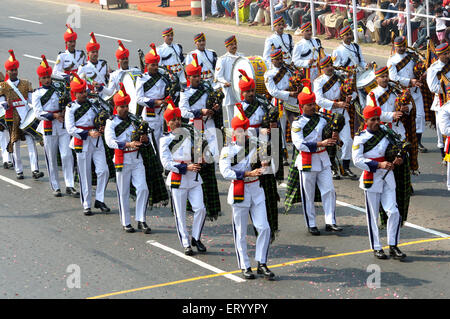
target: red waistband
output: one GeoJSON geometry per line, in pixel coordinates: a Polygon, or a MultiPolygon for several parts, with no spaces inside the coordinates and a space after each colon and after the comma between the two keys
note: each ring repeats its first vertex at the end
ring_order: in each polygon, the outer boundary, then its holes
{"type": "Polygon", "coordinates": [[[137,152],[138,150],[139,149],[134,149],[136,150],[124,151],[124,153],[128,153],[137,152]]]}
{"type": "Polygon", "coordinates": [[[80,126],[76,126],[77,128],[85,130],[90,130],[96,128],[93,126],[86,127],[80,126]]]}
{"type": "Polygon", "coordinates": [[[261,124],[253,124],[255,125],[251,125],[248,127],[257,128],[261,127],[261,124]]]}
{"type": "Polygon", "coordinates": [[[385,161],[385,157],[381,157],[377,158],[370,158],[370,160],[371,160],[379,162],[384,162],[385,161]]]}

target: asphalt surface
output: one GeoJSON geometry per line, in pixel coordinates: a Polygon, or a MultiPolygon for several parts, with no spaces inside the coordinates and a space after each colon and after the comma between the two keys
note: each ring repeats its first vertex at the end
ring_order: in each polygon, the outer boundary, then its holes
{"type": "MultiPolygon", "coordinates": [[[[121,230],[114,182],[108,185],[105,201],[111,209],[110,213],[95,212],[94,216],[84,217],[79,200],[68,197],[54,198],[51,194],[42,148],[38,146],[40,165],[46,176],[40,181],[32,180],[26,149],[22,151],[25,179],[19,183],[30,188],[24,189],[0,178],[0,298],[145,298],[280,299],[303,298],[307,299],[354,298],[421,299],[450,297],[449,238],[450,230],[449,211],[450,195],[445,186],[444,168],[441,164],[434,131],[428,128],[422,140],[430,152],[419,156],[421,174],[413,177],[414,195],[411,200],[408,222],[401,230],[401,248],[408,256],[405,262],[375,259],[370,250],[365,214],[359,210],[364,207],[363,193],[354,180],[335,181],[338,203],[336,215],[343,232],[338,234],[326,233],[321,205],[317,206],[317,221],[323,235],[314,237],[307,234],[302,211],[298,205],[287,215],[280,203],[279,226],[280,231],[270,249],[268,264],[277,276],[277,281],[269,282],[259,278],[253,281],[237,282],[238,274],[231,225],[231,210],[225,201],[229,184],[218,173],[223,215],[216,221],[206,221],[202,239],[208,250],[207,254],[196,254],[193,258],[217,268],[213,270],[184,259],[166,249],[181,250],[170,208],[154,208],[146,213],[153,234],[146,235],[140,232],[128,234],[121,230]],[[378,265],[380,272],[380,287],[368,288],[367,279],[378,265]],[[76,273],[80,275],[79,288],[73,288],[76,273]],[[224,277],[225,272],[235,276],[224,277]],[[346,203],[356,207],[342,206],[346,203]]],[[[81,4],[81,28],[77,29],[79,49],[89,41],[89,33],[94,30],[101,45],[100,57],[108,60],[111,67],[115,69],[116,40],[98,36],[100,34],[130,40],[124,44],[131,51],[131,65],[137,65],[137,48],[145,49],[150,42],[161,43],[161,30],[171,24],[175,29],[175,40],[183,45],[185,52],[193,48],[192,36],[200,31],[206,32],[208,47],[215,49],[219,55],[224,54],[223,39],[236,30],[222,25],[201,24],[125,10],[100,11],[96,6],[81,4]]],[[[19,77],[31,80],[35,88],[38,84],[35,71],[40,61],[25,56],[39,56],[44,53],[49,59],[55,59],[58,52],[64,49],[63,35],[68,14],[65,9],[74,1],[34,1],[16,0],[9,7],[3,6],[0,16],[0,61],[5,61],[12,47],[20,64],[19,77]],[[33,23],[8,17],[17,17],[43,23],[33,23]]],[[[249,55],[262,55],[264,40],[260,34],[251,35],[248,29],[244,28],[238,33],[239,51],[249,55]]],[[[363,48],[365,59],[385,63],[388,56],[371,55],[371,49],[363,48]]],[[[255,237],[249,226],[249,255],[254,256],[255,237]]],[[[0,176],[16,181],[14,171],[1,169],[0,176]]],[[[382,243],[386,243],[385,231],[380,231],[382,243]]],[[[280,197],[284,198],[285,188],[279,187],[280,197]]],[[[188,215],[188,225],[192,223],[192,215],[188,215]]]]}

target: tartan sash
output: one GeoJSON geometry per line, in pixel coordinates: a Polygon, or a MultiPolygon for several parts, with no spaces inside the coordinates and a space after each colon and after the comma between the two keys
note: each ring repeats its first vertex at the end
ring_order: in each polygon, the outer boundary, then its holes
{"type": "Polygon", "coordinates": [[[145,82],[143,86],[144,92],[146,92],[152,88],[159,80],[162,77],[160,73],[158,71],[155,75],[151,75],[151,78],[147,81],[145,82]]]}
{"type": "MultiPolygon", "coordinates": [[[[371,150],[383,139],[385,135],[387,135],[386,131],[382,129],[377,130],[379,131],[374,132],[372,137],[367,141],[363,144],[363,153],[369,152],[371,150]]],[[[373,185],[373,173],[369,171],[364,170],[363,173],[363,184],[364,188],[368,189],[369,188],[373,185]]],[[[383,160],[379,160],[384,162],[384,157],[383,160]]],[[[378,162],[377,158],[372,160],[377,160],[378,162]]]]}
{"type": "Polygon", "coordinates": [[[287,69],[285,67],[281,67],[277,73],[273,78],[274,83],[277,84],[281,81],[287,72],[287,69]]]}
{"type": "Polygon", "coordinates": [[[191,106],[195,104],[207,91],[207,89],[201,84],[197,90],[189,99],[189,105],[191,106]]]}
{"type": "Polygon", "coordinates": [[[75,111],[74,115],[75,121],[77,121],[87,113],[91,107],[90,103],[91,102],[87,101],[80,105],[80,107],[75,111]]]}
{"type": "MultiPolygon", "coordinates": [[[[182,174],[171,171],[171,188],[179,188],[181,184],[182,174]]],[[[180,147],[182,143],[180,143],[183,139],[183,135],[179,135],[178,138],[174,138],[168,147],[171,152],[174,147],[177,146],[175,150],[173,151],[175,151],[180,147]]]]}
{"type": "Polygon", "coordinates": [[[132,121],[129,117],[125,120],[124,120],[116,126],[114,130],[115,130],[116,137],[120,136],[132,123],[132,121]]]}
{"type": "MultiPolygon", "coordinates": [[[[303,131],[303,135],[305,139],[315,128],[318,124],[320,120],[320,117],[316,115],[313,115],[306,125],[304,126],[303,131]]],[[[310,152],[301,151],[302,161],[302,170],[305,171],[310,171],[312,167],[312,153],[310,152]]]]}
{"type": "Polygon", "coordinates": [[[48,102],[55,91],[55,88],[51,87],[47,90],[47,91],[40,99],[41,105],[43,106],[48,102]]]}
{"type": "Polygon", "coordinates": [[[334,85],[338,80],[338,78],[336,74],[334,72],[333,74],[326,83],[322,86],[322,90],[323,94],[324,94],[334,86],[334,85]]]}
{"type": "Polygon", "coordinates": [[[255,113],[259,106],[258,100],[254,99],[253,103],[249,104],[247,108],[246,108],[244,112],[246,117],[249,119],[255,113]]]}
{"type": "Polygon", "coordinates": [[[396,64],[396,66],[397,72],[398,72],[406,66],[411,60],[411,55],[407,54],[400,62],[396,64]]]}
{"type": "Polygon", "coordinates": [[[377,100],[378,100],[379,106],[383,105],[389,98],[391,93],[393,93],[393,91],[392,87],[388,85],[388,90],[384,92],[381,96],[379,96],[377,100]]]}

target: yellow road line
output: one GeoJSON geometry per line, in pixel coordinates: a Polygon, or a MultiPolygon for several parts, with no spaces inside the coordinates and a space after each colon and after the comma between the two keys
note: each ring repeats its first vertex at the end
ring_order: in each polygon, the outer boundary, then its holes
{"type": "MultiPolygon", "coordinates": [[[[215,274],[209,275],[190,278],[182,280],[148,286],[132,289],[115,292],[96,296],[87,298],[88,299],[97,299],[130,293],[135,292],[174,285],[189,282],[218,277],[223,275],[239,273],[242,271],[236,270],[234,271],[226,272],[215,274]]],[[[319,257],[303,259],[270,266],[270,268],[276,268],[301,263],[320,260],[340,257],[361,254],[373,251],[370,249],[351,252],[343,253],[319,257]]],[[[416,241],[400,244],[397,246],[405,246],[423,243],[432,242],[450,239],[450,237],[446,237],[442,238],[435,238],[416,241]]],[[[388,246],[385,246],[384,249],[388,249],[388,246]]]]}

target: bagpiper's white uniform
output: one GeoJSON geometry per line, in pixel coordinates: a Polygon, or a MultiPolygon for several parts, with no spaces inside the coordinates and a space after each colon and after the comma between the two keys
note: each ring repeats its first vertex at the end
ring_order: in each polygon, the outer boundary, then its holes
{"type": "Polygon", "coordinates": [[[86,55],[83,50],[77,50],[76,49],[74,53],[70,53],[67,49],[63,52],[60,52],[57,57],[52,73],[52,75],[57,75],[55,76],[63,77],[70,74],[70,71],[77,71],[80,66],[86,64],[86,55]],[[69,67],[69,66],[73,65],[69,71],[65,71],[64,69],[69,67]]]}
{"type": "Polygon", "coordinates": [[[214,77],[214,73],[217,61],[217,54],[214,50],[206,49],[205,47],[205,51],[201,51],[197,49],[193,51],[189,52],[189,53],[186,57],[185,65],[190,65],[193,60],[192,54],[195,53],[197,54],[198,63],[202,66],[201,75],[202,80],[207,81],[211,84],[213,84],[214,77]]]}
{"type": "Polygon", "coordinates": [[[58,175],[57,154],[59,150],[61,156],[62,168],[66,187],[74,187],[74,175],[73,177],[74,161],[72,151],[69,146],[70,140],[70,136],[64,126],[64,123],[54,119],[53,113],[62,112],[59,105],[59,97],[56,90],[53,93],[47,102],[42,101],[43,96],[47,93],[50,87],[40,87],[32,93],[32,106],[36,116],[41,122],[37,130],[43,135],[44,145],[44,149],[50,184],[53,191],[60,189],[58,175]],[[43,121],[52,121],[52,135],[45,135],[43,125],[43,121]],[[43,106],[42,102],[46,102],[43,106]]]}
{"type": "Polygon", "coordinates": [[[191,246],[186,223],[186,204],[188,199],[194,212],[192,228],[192,238],[198,241],[200,239],[206,216],[206,210],[203,199],[202,180],[200,173],[196,182],[197,173],[193,171],[188,171],[186,166],[194,161],[191,157],[192,145],[190,133],[184,128],[178,128],[175,135],[172,131],[161,138],[160,147],[160,154],[161,162],[165,170],[170,171],[167,177],[166,185],[170,187],[177,230],[181,245],[185,248],[191,246]],[[181,181],[178,188],[171,187],[172,173],[182,174],[181,181]],[[171,150],[170,143],[180,137],[184,138],[175,144],[171,150]]]}
{"type": "MultiPolygon", "coordinates": [[[[438,72],[441,72],[445,64],[439,60],[436,60],[427,70],[427,83],[429,88],[431,92],[435,94],[435,96],[430,110],[435,111],[436,119],[438,118],[441,107],[439,96],[440,93],[443,93],[440,83],[440,77],[438,77],[438,72]]],[[[443,148],[444,144],[442,135],[442,131],[440,127],[439,121],[436,120],[436,128],[438,140],[437,147],[439,148],[443,148]]],[[[444,75],[450,80],[450,71],[444,75]]]]}
{"type": "Polygon", "coordinates": [[[217,63],[215,70],[215,82],[222,88],[224,95],[224,99],[222,104],[223,108],[224,127],[231,128],[231,121],[233,117],[234,111],[234,106],[240,99],[234,95],[233,86],[225,87],[224,83],[227,82],[232,84],[232,69],[233,65],[237,58],[244,56],[238,52],[234,55],[228,52],[222,56],[218,58],[217,63]]]}
{"type": "Polygon", "coordinates": [[[373,184],[369,189],[364,188],[363,173],[360,178],[360,188],[364,190],[365,195],[366,209],[369,236],[371,249],[376,250],[383,249],[380,242],[377,223],[379,214],[379,207],[380,203],[388,215],[387,230],[388,244],[394,246],[398,244],[400,232],[401,218],[396,201],[396,185],[393,171],[389,171],[384,181],[382,177],[386,174],[386,169],[377,168],[378,162],[383,160],[389,142],[386,136],[372,149],[364,153],[364,144],[374,135],[367,128],[354,138],[352,157],[355,166],[363,170],[373,172],[373,184]]]}
{"type": "Polygon", "coordinates": [[[145,88],[145,83],[152,80],[153,77],[147,72],[136,80],[136,92],[137,104],[143,107],[141,114],[137,114],[149,123],[149,127],[153,129],[155,140],[157,145],[154,145],[154,149],[158,149],[160,139],[163,133],[163,111],[161,108],[154,105],[154,100],[160,100],[165,98],[165,91],[167,84],[164,80],[162,75],[159,72],[160,79],[150,88],[145,88]]]}
{"type": "Polygon", "coordinates": [[[350,45],[343,43],[336,48],[332,53],[332,57],[335,58],[334,62],[334,66],[346,67],[357,66],[363,69],[365,69],[367,65],[363,56],[360,46],[357,44],[352,42],[350,45]]]}
{"type": "Polygon", "coordinates": [[[348,111],[343,108],[334,108],[333,103],[339,99],[341,94],[340,90],[341,82],[337,80],[332,87],[327,91],[323,93],[323,88],[324,84],[328,82],[331,77],[326,75],[327,74],[323,74],[314,81],[314,92],[316,96],[316,104],[321,108],[320,111],[326,113],[338,113],[343,115],[345,119],[345,125],[339,135],[343,143],[341,159],[344,160],[351,160],[351,149],[353,141],[351,136],[350,121],[350,117],[348,111]]]}
{"type": "Polygon", "coordinates": [[[304,127],[312,118],[302,114],[292,125],[292,140],[294,145],[299,152],[295,164],[299,171],[300,177],[300,186],[304,213],[306,224],[308,228],[316,227],[314,200],[316,183],[320,191],[325,215],[325,223],[331,225],[336,224],[335,210],[336,204],[336,195],[332,178],[331,163],[325,147],[317,147],[317,143],[322,141],[322,133],[323,129],[327,123],[326,119],[320,118],[315,128],[305,138],[304,133],[304,127]],[[302,158],[302,152],[311,153],[311,171],[303,171],[302,158]]]}
{"type": "Polygon", "coordinates": [[[145,222],[149,193],[146,181],[145,169],[142,158],[137,149],[129,149],[125,147],[127,142],[131,142],[131,138],[134,128],[132,123],[124,130],[117,135],[116,130],[117,125],[125,121],[116,114],[112,119],[107,120],[105,128],[105,140],[108,146],[112,149],[119,149],[124,151],[124,156],[123,167],[121,171],[116,171],[116,178],[118,202],[120,219],[122,226],[126,226],[131,224],[129,207],[130,187],[131,182],[136,189],[136,198],[135,221],[145,222]]]}
{"type": "MultiPolygon", "coordinates": [[[[414,70],[415,62],[411,59],[409,63],[400,70],[397,70],[397,64],[403,60],[408,54],[406,53],[401,55],[398,52],[387,60],[387,65],[389,69],[389,77],[391,80],[401,82],[399,83],[407,88],[410,84],[410,80],[415,78],[413,68],[414,70]]],[[[416,87],[410,89],[411,95],[414,100],[414,102],[416,109],[416,133],[423,133],[425,126],[425,115],[423,97],[420,88],[416,87]]]]}
{"type": "MultiPolygon", "coordinates": [[[[378,86],[370,92],[374,93],[377,104],[382,110],[382,114],[380,118],[382,122],[386,123],[393,131],[402,136],[402,140],[406,138],[406,132],[402,122],[400,121],[393,123],[394,119],[393,117],[395,110],[395,102],[397,95],[393,92],[391,92],[388,99],[382,105],[378,98],[383,95],[389,89],[389,85],[385,88],[378,86]]],[[[367,100],[365,105],[369,105],[370,101],[370,97],[368,94],[367,100]]],[[[412,105],[408,103],[409,112],[412,108],[412,105]]]]}
{"type": "Polygon", "coordinates": [[[253,224],[257,231],[258,235],[256,241],[255,261],[266,264],[270,241],[270,229],[267,218],[264,189],[260,186],[259,177],[244,177],[244,173],[251,170],[251,160],[257,148],[253,148],[245,158],[237,158],[238,162],[235,166],[232,162],[235,156],[244,147],[232,141],[228,146],[224,147],[221,152],[219,164],[220,172],[225,179],[230,181],[239,180],[244,180],[244,200],[238,203],[234,203],[233,181],[231,184],[228,193],[227,203],[232,206],[233,222],[233,232],[239,269],[246,269],[251,266],[247,250],[247,244],[246,239],[249,214],[253,224]]]}
{"type": "Polygon", "coordinates": [[[276,49],[274,50],[281,49],[283,53],[283,60],[286,64],[290,65],[292,61],[292,56],[294,45],[292,38],[292,35],[283,32],[281,36],[275,32],[265,40],[263,55],[264,60],[268,69],[271,69],[273,66],[271,62],[271,54],[273,50],[272,45],[276,49]]]}
{"type": "Polygon", "coordinates": [[[295,66],[299,68],[310,68],[310,80],[313,81],[317,78],[318,74],[318,67],[317,63],[313,63],[313,65],[309,65],[309,62],[311,59],[318,60],[319,52],[319,48],[321,47],[321,43],[320,39],[316,38],[312,38],[309,40],[303,38],[303,39],[298,42],[295,46],[293,50],[293,55],[292,60],[295,66]]]}
{"type": "MultiPolygon", "coordinates": [[[[13,105],[16,109],[20,117],[22,124],[31,109],[30,105],[32,104],[32,92],[28,92],[28,95],[24,96],[20,93],[17,87],[19,84],[20,80],[12,81],[9,78],[6,82],[16,93],[16,95],[18,91],[20,94],[19,96],[20,100],[14,101],[13,105]]],[[[28,148],[28,152],[30,160],[31,171],[39,171],[38,158],[37,150],[34,139],[29,135],[25,133],[25,137],[28,148]]],[[[19,140],[13,144],[13,151],[12,158],[16,173],[23,173],[23,166],[20,153],[20,149],[21,141],[19,140]]],[[[5,112],[9,107],[7,102],[5,96],[1,95],[0,98],[0,105],[4,108],[5,112]]],[[[7,135],[4,130],[4,139],[10,137],[8,133],[7,135]]],[[[5,149],[8,144],[9,140],[7,140],[3,142],[6,144],[5,149]]],[[[5,159],[5,154],[3,158],[5,159]]]]}
{"type": "Polygon", "coordinates": [[[96,110],[91,106],[88,111],[81,116],[77,121],[75,118],[75,111],[80,108],[80,104],[76,100],[66,107],[65,118],[65,125],[68,132],[72,137],[70,144],[70,148],[75,149],[74,142],[74,137],[83,140],[82,152],[76,152],[78,170],[80,181],[80,198],[84,209],[91,208],[92,186],[92,173],[91,166],[93,160],[95,167],[95,172],[97,176],[96,200],[104,203],[104,196],[109,176],[109,172],[106,160],[103,141],[101,137],[95,138],[88,135],[89,131],[94,128],[94,120],[97,114],[96,110]]]}
{"type": "MultiPolygon", "coordinates": [[[[439,125],[442,131],[443,135],[447,136],[445,144],[445,150],[448,150],[450,147],[450,102],[446,102],[448,103],[444,104],[439,112],[438,119],[439,125]]],[[[447,164],[447,188],[450,192],[450,158],[446,158],[447,164]]],[[[450,155],[446,155],[446,156],[450,156],[450,155]]]]}
{"type": "Polygon", "coordinates": [[[161,58],[159,64],[161,66],[165,66],[172,71],[177,74],[179,79],[182,84],[186,84],[186,78],[184,70],[184,60],[183,49],[180,44],[173,43],[170,45],[164,43],[157,47],[157,51],[161,58]]]}
{"type": "Polygon", "coordinates": [[[94,81],[99,83],[103,85],[100,90],[100,95],[102,98],[110,96],[115,92],[107,87],[109,75],[109,68],[106,60],[99,59],[97,63],[93,64],[91,61],[87,61],[87,63],[82,65],[78,68],[77,74],[82,78],[88,80],[88,82],[94,81]]]}

